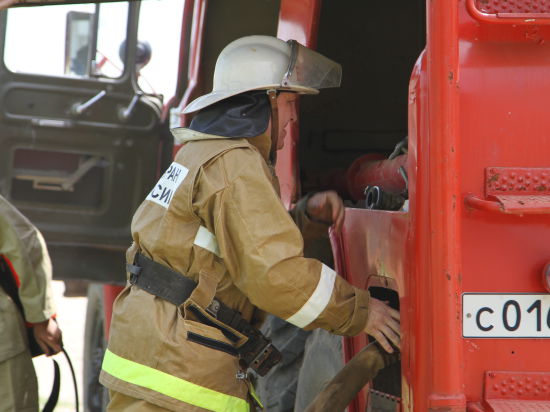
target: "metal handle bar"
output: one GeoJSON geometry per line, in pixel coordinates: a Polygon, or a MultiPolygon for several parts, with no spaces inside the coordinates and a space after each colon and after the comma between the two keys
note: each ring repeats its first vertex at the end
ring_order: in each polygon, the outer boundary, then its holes
{"type": "Polygon", "coordinates": [[[467,195],[464,200],[466,206],[475,209],[488,212],[493,212],[516,215],[531,215],[550,214],[550,204],[525,207],[514,209],[508,209],[501,203],[497,200],[485,200],[473,195],[467,195]]]}
{"type": "Polygon", "coordinates": [[[139,91],[134,94],[134,95],[127,108],[121,108],[119,112],[119,115],[122,120],[128,120],[135,108],[139,100],[143,94],[143,92],[139,91]]]}
{"type": "Polygon", "coordinates": [[[103,98],[106,94],[107,93],[105,90],[101,91],[96,95],[87,101],[83,103],[77,103],[73,106],[72,110],[75,114],[79,115],[86,111],[87,110],[93,105],[103,98]]]}

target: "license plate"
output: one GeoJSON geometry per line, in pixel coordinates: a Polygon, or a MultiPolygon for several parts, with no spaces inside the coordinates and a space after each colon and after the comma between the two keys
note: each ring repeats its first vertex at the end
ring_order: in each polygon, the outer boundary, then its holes
{"type": "Polygon", "coordinates": [[[550,294],[492,294],[466,293],[462,295],[463,302],[463,337],[474,338],[550,338],[550,294]]]}

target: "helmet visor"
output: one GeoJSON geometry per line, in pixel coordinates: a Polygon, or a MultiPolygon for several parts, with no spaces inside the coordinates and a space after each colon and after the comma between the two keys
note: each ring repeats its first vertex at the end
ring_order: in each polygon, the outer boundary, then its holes
{"type": "Polygon", "coordinates": [[[303,46],[295,40],[289,40],[288,42],[291,48],[291,54],[288,68],[283,78],[282,86],[287,87],[301,87],[317,89],[336,87],[340,87],[342,71],[341,65],[314,51],[308,48],[303,46]]]}

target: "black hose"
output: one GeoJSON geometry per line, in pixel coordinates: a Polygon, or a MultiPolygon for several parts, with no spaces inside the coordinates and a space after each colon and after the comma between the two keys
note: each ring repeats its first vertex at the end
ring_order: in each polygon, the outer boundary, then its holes
{"type": "Polygon", "coordinates": [[[54,369],[54,379],[52,389],[49,397],[47,402],[41,412],[53,412],[58,401],[60,388],[60,369],[58,363],[52,358],[54,369]]]}
{"type": "Polygon", "coordinates": [[[66,358],[70,368],[72,376],[75,394],[76,412],[79,412],[79,399],[77,383],[76,379],[76,375],[70,358],[68,354],[65,350],[66,349],[62,348],[62,352],[63,352],[66,358]]]}

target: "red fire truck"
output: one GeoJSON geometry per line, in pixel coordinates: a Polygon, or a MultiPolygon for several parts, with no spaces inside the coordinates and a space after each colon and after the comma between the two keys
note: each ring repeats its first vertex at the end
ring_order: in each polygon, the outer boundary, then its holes
{"type": "MultiPolygon", "coordinates": [[[[343,65],[342,87],[301,99],[299,121],[278,156],[277,171],[285,205],[289,207],[306,192],[335,189],[346,199],[346,218],[342,235],[330,237],[336,271],[400,310],[403,332],[400,363],[385,370],[358,394],[348,411],[550,411],[550,250],[544,239],[550,234],[550,115],[546,112],[550,94],[550,0],[400,0],[339,2],[333,0],[181,0],[176,15],[181,26],[178,36],[166,36],[165,20],[154,22],[164,42],[175,41],[170,68],[176,68],[171,96],[147,90],[142,69],[148,49],[138,40],[141,19],[162,1],[106,2],[89,6],[89,12],[71,6],[40,6],[40,9],[62,7],[66,21],[61,73],[38,73],[20,68],[6,58],[27,52],[13,47],[12,17],[34,7],[16,7],[0,14],[0,191],[44,231],[55,264],[56,278],[88,279],[105,284],[101,289],[91,288],[87,321],[86,406],[90,411],[102,410],[101,391],[96,379],[109,324],[111,304],[124,281],[123,254],[129,242],[130,217],[168,162],[175,147],[168,128],[189,124],[189,117],[178,115],[187,102],[210,90],[216,56],[234,38],[261,33],[294,40],[317,50],[343,65]],[[108,7],[124,7],[124,24],[115,42],[99,30],[108,26],[108,7]],[[112,69],[116,44],[121,67],[112,69]]],[[[367,343],[367,335],[343,340],[342,348],[330,353],[347,361],[367,343]]],[[[303,356],[302,368],[309,360],[310,376],[321,374],[325,366],[324,358],[303,356]]]]}

